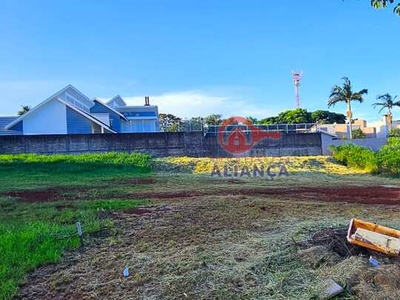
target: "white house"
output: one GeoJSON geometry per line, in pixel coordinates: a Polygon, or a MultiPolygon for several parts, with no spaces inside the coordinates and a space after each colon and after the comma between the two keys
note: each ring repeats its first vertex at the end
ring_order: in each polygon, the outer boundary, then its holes
{"type": "Polygon", "coordinates": [[[52,134],[66,134],[117,133],[148,132],[155,132],[159,130],[158,119],[158,107],[150,105],[148,97],[145,97],[145,106],[128,106],[120,96],[116,96],[106,103],[104,103],[97,99],[92,100],[71,85],[68,85],[33,108],[26,113],[19,117],[0,118],[0,126],[3,125],[0,129],[0,134],[18,134],[29,135],[52,134]],[[5,125],[8,119],[9,123],[5,125]]]}

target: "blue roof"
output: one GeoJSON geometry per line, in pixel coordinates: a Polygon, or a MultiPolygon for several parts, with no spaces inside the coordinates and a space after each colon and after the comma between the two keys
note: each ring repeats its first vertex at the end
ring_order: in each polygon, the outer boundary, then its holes
{"type": "Polygon", "coordinates": [[[9,135],[22,135],[22,132],[18,131],[11,130],[1,129],[0,130],[0,136],[9,135]]]}
{"type": "Polygon", "coordinates": [[[5,127],[6,126],[18,118],[18,116],[9,116],[5,117],[0,117],[0,129],[4,129],[5,127]]]}

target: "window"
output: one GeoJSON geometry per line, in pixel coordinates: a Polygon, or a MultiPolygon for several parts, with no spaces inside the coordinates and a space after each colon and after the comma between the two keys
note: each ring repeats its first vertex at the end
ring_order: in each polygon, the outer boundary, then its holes
{"type": "Polygon", "coordinates": [[[73,97],[67,93],[65,93],[65,100],[69,103],[73,105],[75,107],[88,113],[90,113],[90,111],[89,107],[88,107],[78,100],[73,97]]]}

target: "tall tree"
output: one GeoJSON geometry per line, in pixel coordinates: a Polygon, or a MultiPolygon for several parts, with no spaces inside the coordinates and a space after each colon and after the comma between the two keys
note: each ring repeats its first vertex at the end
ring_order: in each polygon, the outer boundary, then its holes
{"type": "Polygon", "coordinates": [[[223,121],[222,118],[223,117],[219,114],[212,114],[204,118],[204,124],[206,124],[208,126],[217,125],[221,125],[223,121]]]}
{"type": "Polygon", "coordinates": [[[357,101],[361,103],[364,101],[363,96],[368,93],[368,89],[363,89],[357,92],[353,92],[351,82],[347,77],[342,77],[343,83],[342,87],[337,85],[334,86],[331,91],[328,102],[328,107],[334,106],[340,102],[345,102],[347,106],[347,111],[346,115],[348,119],[350,129],[349,131],[350,139],[352,139],[352,118],[351,101],[357,101]]]}
{"type": "Polygon", "coordinates": [[[346,120],[346,116],[345,115],[323,110],[319,110],[312,112],[307,112],[307,110],[299,108],[301,109],[288,110],[282,112],[277,116],[275,116],[264,118],[258,121],[259,124],[266,125],[279,124],[307,123],[312,123],[331,124],[333,123],[344,124],[346,120]]]}
{"type": "MultiPolygon", "coordinates": [[[[370,0],[371,5],[375,8],[379,9],[380,8],[385,8],[389,5],[387,4],[392,4],[396,1],[392,0],[370,0]]],[[[394,6],[393,11],[395,14],[400,15],[400,3],[398,3],[394,6]]]]}
{"type": "Polygon", "coordinates": [[[182,122],[181,118],[171,114],[168,114],[160,113],[159,116],[160,130],[165,132],[178,131],[179,131],[179,129],[180,125],[182,122]]]}
{"type": "Polygon", "coordinates": [[[344,124],[346,120],[346,116],[345,115],[327,111],[322,110],[318,110],[311,113],[311,118],[313,123],[326,124],[331,124],[335,123],[340,124],[344,124]]]}
{"type": "Polygon", "coordinates": [[[18,111],[18,115],[21,116],[29,111],[30,111],[31,107],[30,109],[30,106],[26,105],[21,105],[21,109],[18,111]]]}
{"type": "Polygon", "coordinates": [[[191,119],[187,120],[183,120],[180,127],[181,131],[199,131],[203,130],[203,118],[199,117],[192,117],[191,119]]]}
{"type": "Polygon", "coordinates": [[[297,109],[287,110],[283,112],[280,113],[277,117],[278,124],[279,123],[284,124],[305,123],[311,123],[311,115],[306,109],[298,108],[297,109]]]}
{"type": "Polygon", "coordinates": [[[381,110],[380,108],[379,113],[384,109],[387,109],[388,113],[387,112],[387,117],[389,125],[389,132],[392,128],[392,110],[394,106],[400,107],[400,101],[395,101],[397,97],[398,96],[393,97],[388,93],[382,95],[378,95],[376,99],[381,101],[373,104],[374,108],[378,107],[376,106],[381,106],[381,110]]]}
{"type": "Polygon", "coordinates": [[[277,117],[273,116],[275,117],[268,117],[260,120],[259,123],[259,124],[264,125],[268,125],[275,124],[279,123],[277,121],[277,117]]]}

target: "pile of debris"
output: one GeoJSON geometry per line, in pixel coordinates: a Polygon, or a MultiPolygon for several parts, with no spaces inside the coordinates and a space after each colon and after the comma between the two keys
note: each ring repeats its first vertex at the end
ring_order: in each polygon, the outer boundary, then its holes
{"type": "Polygon", "coordinates": [[[320,279],[321,285],[316,288],[321,299],[328,299],[339,294],[344,293],[355,295],[359,299],[400,299],[400,257],[395,255],[389,255],[385,253],[372,250],[373,246],[369,241],[363,240],[368,248],[353,244],[349,242],[350,229],[346,228],[328,228],[314,234],[304,241],[297,244],[299,258],[309,267],[315,270],[316,276],[320,279]]]}

